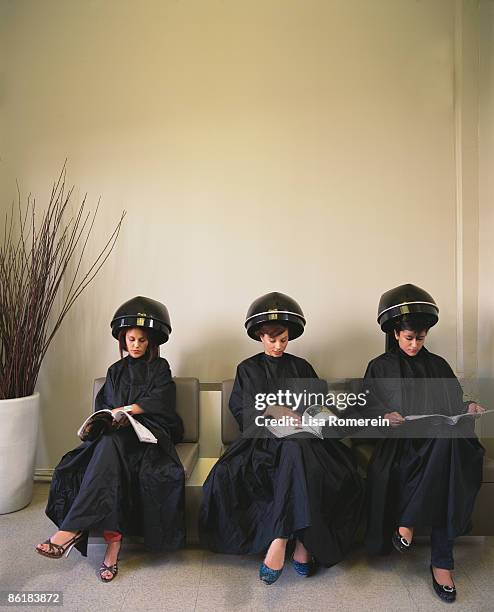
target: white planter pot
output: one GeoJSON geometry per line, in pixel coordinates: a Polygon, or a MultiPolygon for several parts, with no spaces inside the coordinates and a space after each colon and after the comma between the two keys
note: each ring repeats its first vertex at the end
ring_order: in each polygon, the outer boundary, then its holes
{"type": "Polygon", "coordinates": [[[37,443],[39,420],[39,409],[40,405],[39,393],[21,398],[0,400],[0,515],[16,511],[28,505],[32,501],[34,465],[37,443]]]}

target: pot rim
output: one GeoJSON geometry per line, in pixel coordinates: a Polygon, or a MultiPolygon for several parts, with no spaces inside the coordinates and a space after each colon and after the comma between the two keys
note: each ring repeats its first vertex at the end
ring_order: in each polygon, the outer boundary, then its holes
{"type": "Polygon", "coordinates": [[[20,398],[8,398],[0,399],[0,402],[20,402],[25,400],[34,398],[38,397],[39,398],[40,393],[37,391],[31,395],[19,397],[20,398]]]}

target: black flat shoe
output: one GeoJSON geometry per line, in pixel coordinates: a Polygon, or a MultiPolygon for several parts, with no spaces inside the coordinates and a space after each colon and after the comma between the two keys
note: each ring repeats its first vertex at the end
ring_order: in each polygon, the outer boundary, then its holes
{"type": "Polygon", "coordinates": [[[410,542],[396,530],[392,536],[392,543],[394,547],[398,552],[403,553],[409,551],[412,543],[410,542]]]}
{"type": "Polygon", "coordinates": [[[444,585],[440,585],[436,580],[433,571],[432,564],[430,568],[433,584],[433,588],[435,592],[441,600],[447,603],[453,603],[456,599],[456,589],[454,586],[444,585]]]}

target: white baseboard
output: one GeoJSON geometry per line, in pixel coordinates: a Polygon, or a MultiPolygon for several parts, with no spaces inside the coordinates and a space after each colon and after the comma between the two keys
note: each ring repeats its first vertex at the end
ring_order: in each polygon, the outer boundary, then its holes
{"type": "Polygon", "coordinates": [[[53,468],[52,468],[48,469],[35,469],[34,476],[34,481],[38,481],[51,482],[54,470],[53,468]]]}

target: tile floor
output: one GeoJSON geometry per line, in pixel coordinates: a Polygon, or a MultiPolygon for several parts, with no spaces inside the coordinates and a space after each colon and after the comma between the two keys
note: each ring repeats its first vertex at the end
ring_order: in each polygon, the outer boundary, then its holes
{"type": "Polygon", "coordinates": [[[96,573],[101,557],[102,548],[98,545],[91,545],[88,558],[82,558],[75,549],[68,559],[50,560],[37,555],[33,550],[35,544],[51,535],[53,527],[44,514],[48,485],[36,482],[34,499],[30,506],[18,512],[0,516],[1,555],[0,560],[0,590],[57,590],[63,592],[63,607],[0,607],[1,610],[63,610],[73,612],[136,610],[170,612],[240,610],[327,611],[377,611],[382,612],[452,610],[494,612],[494,538],[463,538],[458,541],[455,551],[458,600],[452,607],[440,602],[433,593],[428,572],[429,551],[426,539],[417,540],[413,555],[405,557],[395,553],[387,557],[369,559],[359,547],[342,563],[332,568],[320,570],[317,575],[309,579],[299,578],[289,564],[276,584],[267,587],[257,579],[259,558],[219,555],[191,547],[173,554],[153,555],[147,553],[135,542],[127,544],[123,552],[118,577],[110,584],[101,583],[96,573]]]}

